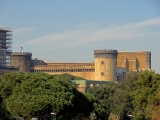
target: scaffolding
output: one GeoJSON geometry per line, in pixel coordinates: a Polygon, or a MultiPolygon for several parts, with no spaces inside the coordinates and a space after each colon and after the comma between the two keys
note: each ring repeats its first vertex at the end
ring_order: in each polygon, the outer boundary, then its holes
{"type": "Polygon", "coordinates": [[[10,66],[10,58],[12,51],[12,30],[9,28],[7,28],[3,29],[5,28],[0,28],[0,68],[9,68],[10,66]]]}

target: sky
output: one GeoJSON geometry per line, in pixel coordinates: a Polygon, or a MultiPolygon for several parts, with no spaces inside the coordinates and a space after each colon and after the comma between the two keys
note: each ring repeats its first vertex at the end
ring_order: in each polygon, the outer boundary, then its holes
{"type": "Polygon", "coordinates": [[[9,29],[13,30],[13,52],[20,52],[20,46],[24,47],[23,48],[23,52],[32,52],[32,58],[36,58],[44,60],[49,60],[55,62],[93,62],[94,60],[93,52],[97,49],[111,49],[122,50],[131,52],[138,51],[151,51],[152,55],[152,70],[156,70],[156,73],[160,73],[160,14],[160,0],[91,0],[0,0],[0,27],[9,29]]]}

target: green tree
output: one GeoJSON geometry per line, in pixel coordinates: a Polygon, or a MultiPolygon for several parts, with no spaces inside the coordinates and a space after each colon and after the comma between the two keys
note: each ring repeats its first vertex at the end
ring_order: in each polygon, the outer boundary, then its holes
{"type": "Polygon", "coordinates": [[[134,81],[136,81],[138,78],[138,73],[136,72],[132,72],[128,73],[125,77],[123,81],[122,79],[117,85],[116,83],[115,90],[112,100],[113,98],[113,104],[111,110],[112,108],[111,112],[113,115],[117,115],[122,119],[124,120],[128,118],[127,115],[128,117],[128,115],[133,113],[133,106],[132,101],[133,99],[130,93],[131,93],[133,89],[133,85],[134,81]]]}
{"type": "MultiPolygon", "coordinates": [[[[31,118],[32,117],[40,117],[40,118],[48,116],[52,112],[56,112],[57,114],[57,118],[62,120],[74,118],[79,115],[84,118],[88,116],[89,116],[90,112],[97,109],[101,109],[101,105],[97,102],[91,97],[87,96],[87,97],[82,93],[78,91],[77,90],[70,82],[66,80],[61,80],[65,78],[59,77],[62,75],[50,75],[42,73],[27,73],[17,72],[15,73],[11,73],[3,75],[1,79],[0,86],[0,95],[1,95],[3,99],[3,103],[12,116],[13,117],[22,116],[31,118]]],[[[68,79],[67,76],[66,79],[68,79]]]]}
{"type": "MultiPolygon", "coordinates": [[[[114,83],[112,83],[106,86],[101,86],[93,87],[88,90],[88,94],[90,94],[94,96],[97,101],[99,101],[99,102],[103,107],[105,110],[106,111],[102,114],[101,114],[100,118],[103,119],[108,119],[109,116],[111,111],[111,107],[113,102],[113,98],[115,90],[115,88],[116,84],[114,83]]],[[[95,112],[96,114],[96,111],[95,112]]]]}
{"type": "Polygon", "coordinates": [[[0,118],[2,118],[4,116],[8,116],[7,112],[8,113],[6,110],[4,105],[2,101],[3,101],[3,99],[0,95],[0,118]]]}
{"type": "Polygon", "coordinates": [[[139,75],[138,80],[134,82],[134,88],[132,93],[134,100],[133,99],[134,111],[134,118],[137,120],[143,120],[141,119],[149,120],[151,119],[153,110],[154,110],[154,106],[159,105],[160,103],[159,99],[158,98],[158,93],[160,92],[158,88],[159,88],[160,84],[160,75],[158,74],[156,74],[150,71],[145,71],[139,75]]]}
{"type": "Polygon", "coordinates": [[[55,79],[58,77],[48,75],[46,74],[41,74],[21,73],[13,73],[9,74],[5,74],[2,78],[1,91],[2,96],[5,100],[7,110],[15,117],[18,116],[22,116],[31,117],[39,115],[37,114],[43,115],[51,113],[53,111],[58,113],[63,112],[67,109],[72,109],[73,107],[72,103],[74,100],[75,96],[76,95],[72,94],[75,89],[69,84],[65,81],[59,80],[61,79],[55,79]]]}
{"type": "Polygon", "coordinates": [[[66,73],[64,74],[56,75],[54,76],[58,76],[63,80],[69,81],[72,80],[86,80],[84,78],[76,76],[66,73]]]}
{"type": "Polygon", "coordinates": [[[131,95],[129,94],[132,92],[133,88],[133,82],[138,79],[138,73],[134,72],[130,72],[132,73],[128,73],[125,78],[118,83],[112,83],[106,86],[92,87],[94,88],[89,89],[88,93],[93,95],[101,104],[105,109],[105,113],[104,116],[102,115],[100,116],[103,116],[103,119],[108,119],[110,115],[110,118],[112,118],[116,116],[121,117],[121,119],[125,120],[129,114],[132,114],[133,110],[132,99],[133,99],[131,95]]]}

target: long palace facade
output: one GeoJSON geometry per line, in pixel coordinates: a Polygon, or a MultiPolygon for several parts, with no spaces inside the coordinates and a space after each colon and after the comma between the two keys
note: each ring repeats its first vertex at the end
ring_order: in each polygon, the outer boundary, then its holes
{"type": "Polygon", "coordinates": [[[130,71],[143,71],[147,69],[150,70],[151,68],[151,52],[146,51],[134,52],[119,51],[115,50],[110,50],[104,49],[102,50],[94,50],[94,62],[82,63],[55,63],[49,62],[51,63],[44,62],[43,60],[33,59],[32,58],[32,53],[22,52],[13,52],[11,55],[11,66],[19,67],[20,72],[21,71],[28,72],[42,72],[52,74],[59,74],[68,73],[73,75],[82,77],[88,80],[101,80],[112,81],[116,81],[116,76],[125,74],[125,72],[130,71]]]}

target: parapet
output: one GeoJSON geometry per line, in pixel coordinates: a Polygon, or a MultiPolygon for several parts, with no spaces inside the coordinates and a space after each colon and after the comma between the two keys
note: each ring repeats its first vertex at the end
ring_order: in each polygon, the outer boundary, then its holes
{"type": "Polygon", "coordinates": [[[102,49],[100,50],[94,50],[94,54],[104,53],[108,54],[109,53],[118,53],[118,51],[114,49],[102,49]]]}
{"type": "Polygon", "coordinates": [[[118,52],[117,50],[113,49],[103,49],[101,50],[94,50],[94,58],[117,58],[118,52]]]}
{"type": "Polygon", "coordinates": [[[150,51],[138,51],[134,52],[130,51],[125,51],[121,50],[123,51],[117,51],[120,53],[145,53],[150,54],[152,52],[150,51]]]}
{"type": "Polygon", "coordinates": [[[32,55],[32,53],[30,52],[12,52],[11,55],[32,55]]]}
{"type": "Polygon", "coordinates": [[[151,54],[151,51],[139,51],[136,53],[144,53],[151,54]]]}

